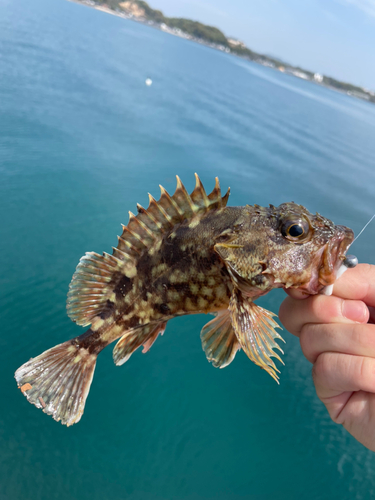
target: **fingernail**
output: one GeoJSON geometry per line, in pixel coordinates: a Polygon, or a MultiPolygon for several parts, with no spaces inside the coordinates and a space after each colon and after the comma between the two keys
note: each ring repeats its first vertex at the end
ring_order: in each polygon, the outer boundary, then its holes
{"type": "Polygon", "coordinates": [[[347,300],[343,300],[342,311],[343,316],[350,320],[362,323],[363,322],[367,321],[368,310],[365,304],[361,301],[347,300]]]}

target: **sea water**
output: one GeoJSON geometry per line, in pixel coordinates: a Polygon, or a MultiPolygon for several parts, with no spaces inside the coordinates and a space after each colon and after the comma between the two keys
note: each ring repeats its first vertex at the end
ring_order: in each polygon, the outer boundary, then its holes
{"type": "MultiPolygon", "coordinates": [[[[28,403],[17,388],[13,373],[21,364],[44,350],[85,331],[70,321],[65,312],[66,291],[78,260],[86,251],[111,252],[129,210],[135,211],[137,202],[147,206],[149,192],[158,199],[160,183],[172,194],[177,173],[190,191],[194,186],[194,172],[198,172],[208,192],[218,175],[223,191],[231,187],[230,205],[281,203],[294,200],[358,232],[375,211],[375,106],[371,104],[115,16],[62,0],[0,0],[0,260],[1,314],[0,351],[0,499],[96,500],[291,499],[366,499],[375,494],[375,457],[332,421],[314,393],[310,365],[302,355],[297,338],[284,331],[285,344],[280,387],[241,352],[230,366],[220,371],[208,363],[200,345],[199,331],[210,318],[204,314],[171,320],[164,335],[145,356],[138,350],[122,368],[113,365],[110,347],[100,355],[83,419],[71,428],[64,427],[28,403]]],[[[375,228],[371,224],[351,249],[361,262],[374,262],[375,228]]],[[[276,313],[285,293],[276,290],[260,302],[276,313]]]]}

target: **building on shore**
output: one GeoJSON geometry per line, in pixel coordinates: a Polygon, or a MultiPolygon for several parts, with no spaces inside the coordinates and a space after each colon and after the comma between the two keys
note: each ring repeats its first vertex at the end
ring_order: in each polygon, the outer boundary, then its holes
{"type": "Polygon", "coordinates": [[[318,83],[322,83],[323,81],[323,77],[324,79],[323,75],[319,73],[315,73],[314,76],[314,81],[318,83]]]}
{"type": "Polygon", "coordinates": [[[228,38],[228,43],[231,47],[235,47],[246,48],[246,47],[245,43],[239,40],[232,38],[228,38]]]}

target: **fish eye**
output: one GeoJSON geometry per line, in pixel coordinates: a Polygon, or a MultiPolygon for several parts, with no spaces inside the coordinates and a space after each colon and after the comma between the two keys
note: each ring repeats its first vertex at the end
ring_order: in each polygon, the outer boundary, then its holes
{"type": "Polygon", "coordinates": [[[281,231],[283,237],[292,241],[297,241],[302,239],[308,234],[309,230],[309,225],[306,221],[300,220],[293,220],[295,221],[288,220],[282,224],[281,231]]]}
{"type": "Polygon", "coordinates": [[[292,224],[287,230],[287,234],[292,237],[299,237],[303,235],[304,234],[304,230],[302,226],[298,224],[292,224]]]}

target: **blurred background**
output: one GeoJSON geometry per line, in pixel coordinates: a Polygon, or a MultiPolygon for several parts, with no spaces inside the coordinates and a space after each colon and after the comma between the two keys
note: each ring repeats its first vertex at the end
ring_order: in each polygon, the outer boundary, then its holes
{"type": "MultiPolygon", "coordinates": [[[[137,351],[125,366],[114,367],[110,347],[100,355],[83,419],[67,429],[28,403],[18,390],[12,374],[22,363],[51,347],[85,331],[70,321],[65,311],[66,291],[79,259],[86,251],[111,252],[129,210],[135,211],[137,202],[147,206],[148,192],[158,199],[160,183],[172,194],[177,173],[191,192],[196,171],[209,193],[218,175],[223,190],[231,187],[230,205],[281,203],[292,200],[358,232],[375,212],[375,104],[304,79],[171,34],[150,26],[65,0],[0,0],[0,256],[1,330],[0,369],[2,410],[0,414],[0,499],[129,500],[208,499],[367,499],[375,495],[375,457],[332,421],[314,393],[310,365],[301,354],[298,340],[284,330],[285,345],[280,387],[241,352],[229,367],[219,371],[206,361],[198,333],[210,318],[202,315],[173,319],[147,355],[137,351]]],[[[275,23],[275,40],[263,48],[272,57],[289,57],[290,63],[368,88],[375,88],[373,70],[349,73],[334,60],[329,74],[329,56],[322,54],[322,67],[278,44],[275,23]]],[[[165,9],[165,15],[193,17],[208,23],[207,3],[199,10],[194,2],[156,2],[151,7],[165,9]]],[[[371,224],[350,250],[363,262],[374,263],[375,226],[371,224]]],[[[213,17],[212,23],[244,39],[246,19],[256,24],[247,7],[238,29],[213,17]]],[[[285,293],[277,289],[258,302],[276,313],[285,293]]],[[[262,53],[262,37],[255,32],[245,45],[262,53]]],[[[371,2],[367,2],[366,23],[372,23],[371,2]]],[[[220,2],[220,12],[234,8],[226,1],[220,2]]],[[[374,57],[369,49],[357,59],[374,57]]],[[[295,45],[303,34],[296,32],[295,45]]]]}

